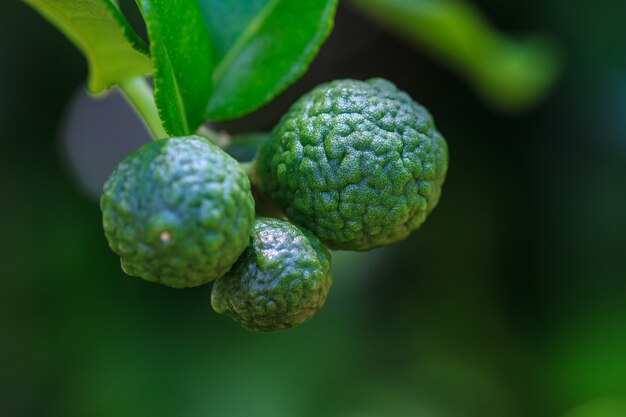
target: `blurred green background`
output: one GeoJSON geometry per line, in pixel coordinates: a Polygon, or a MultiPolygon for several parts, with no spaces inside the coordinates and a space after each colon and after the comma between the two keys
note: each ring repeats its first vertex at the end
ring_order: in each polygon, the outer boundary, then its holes
{"type": "MultiPolygon", "coordinates": [[[[508,2],[481,0],[474,3],[503,34],[540,33],[551,35],[562,60],[559,79],[542,102],[521,112],[484,103],[456,64],[432,58],[440,45],[419,49],[410,39],[393,34],[349,3],[340,4],[334,31],[306,76],[269,106],[240,121],[221,126],[236,131],[269,129],[293,100],[318,83],[340,77],[362,78],[381,76],[394,81],[431,110],[451,149],[450,169],[442,201],[421,230],[397,245],[365,254],[335,253],[334,282],[327,304],[312,320],[293,330],[271,335],[250,333],[210,309],[210,287],[178,291],[126,277],[102,235],[98,205],[68,157],[64,136],[68,104],[84,86],[86,67],[82,57],[63,36],[20,1],[6,2],[0,16],[0,257],[0,416],[337,417],[613,417],[626,416],[626,77],[626,3],[622,0],[535,0],[508,2]]],[[[125,124],[114,115],[81,131],[88,142],[90,127],[101,148],[119,154],[116,138],[102,137],[102,125],[125,124]]],[[[479,55],[483,44],[473,46],[479,55]]]]}

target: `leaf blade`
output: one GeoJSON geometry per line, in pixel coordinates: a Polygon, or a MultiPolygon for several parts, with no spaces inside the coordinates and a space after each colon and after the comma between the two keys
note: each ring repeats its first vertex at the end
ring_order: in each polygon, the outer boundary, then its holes
{"type": "Polygon", "coordinates": [[[152,67],[147,55],[148,49],[144,42],[136,34],[126,20],[117,6],[110,0],[22,0],[37,11],[64,34],[86,57],[89,68],[89,76],[88,87],[92,93],[99,93],[116,84],[132,77],[149,73],[152,67]]]}
{"type": "Polygon", "coordinates": [[[232,119],[253,111],[269,101],[300,77],[306,70],[331,30],[337,4],[337,0],[301,0],[297,2],[290,0],[252,0],[247,2],[245,10],[239,7],[236,0],[200,0],[205,18],[218,52],[220,60],[213,74],[214,89],[207,111],[210,120],[232,119]]]}
{"type": "Polygon", "coordinates": [[[211,74],[213,66],[213,55],[210,38],[199,9],[196,3],[184,0],[142,0],[142,8],[151,43],[151,52],[154,68],[155,98],[161,119],[167,132],[173,135],[186,135],[194,132],[205,119],[206,107],[212,88],[211,74]]]}

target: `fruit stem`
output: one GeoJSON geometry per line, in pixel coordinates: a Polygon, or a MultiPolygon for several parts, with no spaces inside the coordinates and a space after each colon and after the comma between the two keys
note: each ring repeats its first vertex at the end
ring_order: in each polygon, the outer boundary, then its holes
{"type": "Polygon", "coordinates": [[[206,125],[201,125],[195,134],[204,137],[209,140],[222,149],[225,149],[229,144],[231,139],[229,134],[223,130],[219,132],[212,129],[206,125]]]}
{"type": "Polygon", "coordinates": [[[154,99],[154,96],[152,88],[144,77],[135,77],[122,82],[118,84],[119,89],[123,92],[126,98],[141,118],[154,139],[163,139],[169,136],[163,128],[154,99]]]}
{"type": "Polygon", "coordinates": [[[241,168],[246,174],[252,185],[256,185],[255,179],[254,170],[255,161],[245,162],[238,161],[241,168]]]}

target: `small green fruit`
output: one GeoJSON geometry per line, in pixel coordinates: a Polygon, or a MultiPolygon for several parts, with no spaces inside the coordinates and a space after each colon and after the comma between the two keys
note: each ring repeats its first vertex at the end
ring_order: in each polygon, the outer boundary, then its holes
{"type": "Polygon", "coordinates": [[[249,245],[230,272],[214,282],[211,300],[214,310],[219,313],[227,314],[250,330],[263,331],[276,331],[294,327],[312,316],[324,303],[331,285],[331,257],[328,251],[310,231],[286,221],[267,218],[258,218],[255,222],[249,245]]]}
{"type": "Polygon", "coordinates": [[[254,218],[254,202],[251,194],[249,180],[236,161],[204,138],[192,136],[158,140],[147,144],[130,154],[119,164],[105,184],[101,202],[104,230],[111,249],[120,256],[122,268],[127,274],[174,287],[189,287],[205,284],[225,274],[241,254],[247,245],[254,218]]]}
{"type": "Polygon", "coordinates": [[[319,86],[304,96],[292,106],[272,132],[271,138],[261,145],[256,161],[256,179],[262,192],[283,209],[289,219],[310,229],[328,246],[335,249],[365,250],[393,243],[406,237],[423,223],[429,213],[438,203],[448,164],[448,152],[445,140],[436,129],[432,118],[428,111],[391,83],[382,79],[373,79],[366,81],[340,80],[319,86]]]}

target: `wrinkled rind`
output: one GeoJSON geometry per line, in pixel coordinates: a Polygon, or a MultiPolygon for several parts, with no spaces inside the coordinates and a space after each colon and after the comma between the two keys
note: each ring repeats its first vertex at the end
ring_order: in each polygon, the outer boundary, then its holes
{"type": "Polygon", "coordinates": [[[250,244],[228,274],[214,282],[211,300],[215,312],[228,315],[250,330],[270,332],[294,327],[312,316],[324,303],[331,285],[331,257],[329,252],[310,231],[286,221],[267,218],[256,218],[250,244]]]}
{"type": "Polygon", "coordinates": [[[247,246],[254,219],[254,202],[251,194],[249,180],[236,161],[205,139],[193,136],[159,140],[146,144],[126,157],[117,167],[105,184],[101,202],[105,235],[112,250],[120,256],[122,268],[127,274],[174,287],[189,287],[205,284],[225,274],[247,246]]]}
{"type": "Polygon", "coordinates": [[[372,79],[367,81],[340,80],[319,86],[298,100],[283,117],[273,131],[271,138],[260,147],[256,163],[256,175],[261,191],[284,210],[289,219],[310,229],[332,249],[366,250],[396,242],[406,237],[421,225],[439,200],[448,165],[447,145],[442,135],[436,130],[433,119],[429,112],[390,82],[382,79],[372,79]]]}

